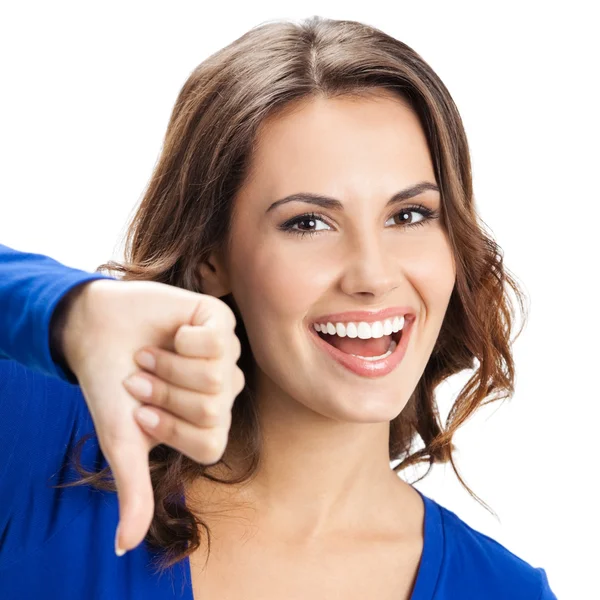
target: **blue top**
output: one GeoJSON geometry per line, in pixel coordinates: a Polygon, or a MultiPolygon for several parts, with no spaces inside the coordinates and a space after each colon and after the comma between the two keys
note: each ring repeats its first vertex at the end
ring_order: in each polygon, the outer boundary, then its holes
{"type": "MultiPolygon", "coordinates": [[[[49,486],[80,478],[67,458],[74,444],[86,433],[93,431],[93,423],[80,388],[51,358],[48,339],[50,318],[59,300],[76,284],[108,276],[70,268],[42,255],[22,252],[0,245],[0,596],[5,600],[43,598],[47,600],[95,599],[162,600],[170,598],[193,600],[189,559],[185,558],[159,577],[151,561],[157,556],[143,543],[120,558],[114,554],[114,536],[118,518],[117,493],[99,491],[87,486],[54,490],[49,486]]],[[[425,506],[424,548],[412,600],[499,599],[556,600],[543,569],[532,566],[489,537],[471,528],[451,511],[421,493],[425,506]]],[[[89,470],[107,466],[94,435],[84,446],[82,462],[89,470]]]]}

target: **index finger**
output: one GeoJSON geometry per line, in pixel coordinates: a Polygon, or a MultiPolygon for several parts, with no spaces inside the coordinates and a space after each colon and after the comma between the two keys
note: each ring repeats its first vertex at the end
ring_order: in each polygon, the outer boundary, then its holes
{"type": "Polygon", "coordinates": [[[241,354],[241,345],[238,338],[234,333],[227,330],[209,328],[187,325],[182,325],[178,330],[175,336],[174,343],[174,349],[176,353],[182,356],[194,358],[222,358],[229,349],[232,356],[237,362],[237,360],[241,354]]]}

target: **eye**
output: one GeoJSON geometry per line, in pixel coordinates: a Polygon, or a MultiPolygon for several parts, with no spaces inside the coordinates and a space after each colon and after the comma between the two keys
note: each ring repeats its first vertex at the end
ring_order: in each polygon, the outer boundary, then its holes
{"type": "MultiPolygon", "coordinates": [[[[307,235],[315,235],[327,230],[330,227],[323,216],[315,213],[307,213],[293,218],[279,226],[279,229],[289,233],[302,236],[307,235]],[[319,223],[327,227],[319,229],[314,227],[319,223]]],[[[439,217],[439,211],[432,210],[421,204],[411,206],[407,207],[394,214],[388,221],[400,217],[400,221],[394,225],[402,229],[408,229],[425,225],[429,222],[439,217]],[[410,217],[411,213],[417,215],[417,217],[410,217]]]]}
{"type": "Polygon", "coordinates": [[[309,214],[301,215],[295,218],[284,225],[286,231],[304,234],[309,233],[313,233],[324,230],[322,229],[311,229],[318,223],[325,224],[321,216],[311,213],[309,214]],[[297,225],[301,227],[296,228],[297,225]]]}
{"type": "Polygon", "coordinates": [[[402,210],[389,218],[394,219],[400,217],[400,221],[395,224],[399,225],[403,225],[412,226],[427,220],[427,215],[424,215],[422,210],[408,208],[402,210]],[[411,217],[410,214],[419,216],[415,221],[415,217],[411,217]]]}

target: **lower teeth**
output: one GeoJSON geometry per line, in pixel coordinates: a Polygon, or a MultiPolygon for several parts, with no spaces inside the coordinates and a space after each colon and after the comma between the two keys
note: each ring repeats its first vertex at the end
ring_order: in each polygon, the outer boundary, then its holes
{"type": "Polygon", "coordinates": [[[371,357],[366,357],[354,354],[351,354],[354,356],[360,358],[364,360],[372,361],[381,360],[386,358],[391,355],[397,346],[396,342],[392,340],[390,346],[388,350],[385,354],[379,356],[371,357]]]}

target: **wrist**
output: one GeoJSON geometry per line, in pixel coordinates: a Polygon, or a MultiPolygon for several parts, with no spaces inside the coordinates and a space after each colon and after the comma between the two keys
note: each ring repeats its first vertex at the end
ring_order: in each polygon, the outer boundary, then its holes
{"type": "Polygon", "coordinates": [[[69,359],[72,342],[71,335],[73,310],[78,300],[87,288],[89,283],[93,283],[93,281],[88,281],[76,285],[63,296],[55,307],[50,323],[50,353],[53,361],[61,367],[71,382],[77,382],[76,377],[72,370],[69,359]]]}

